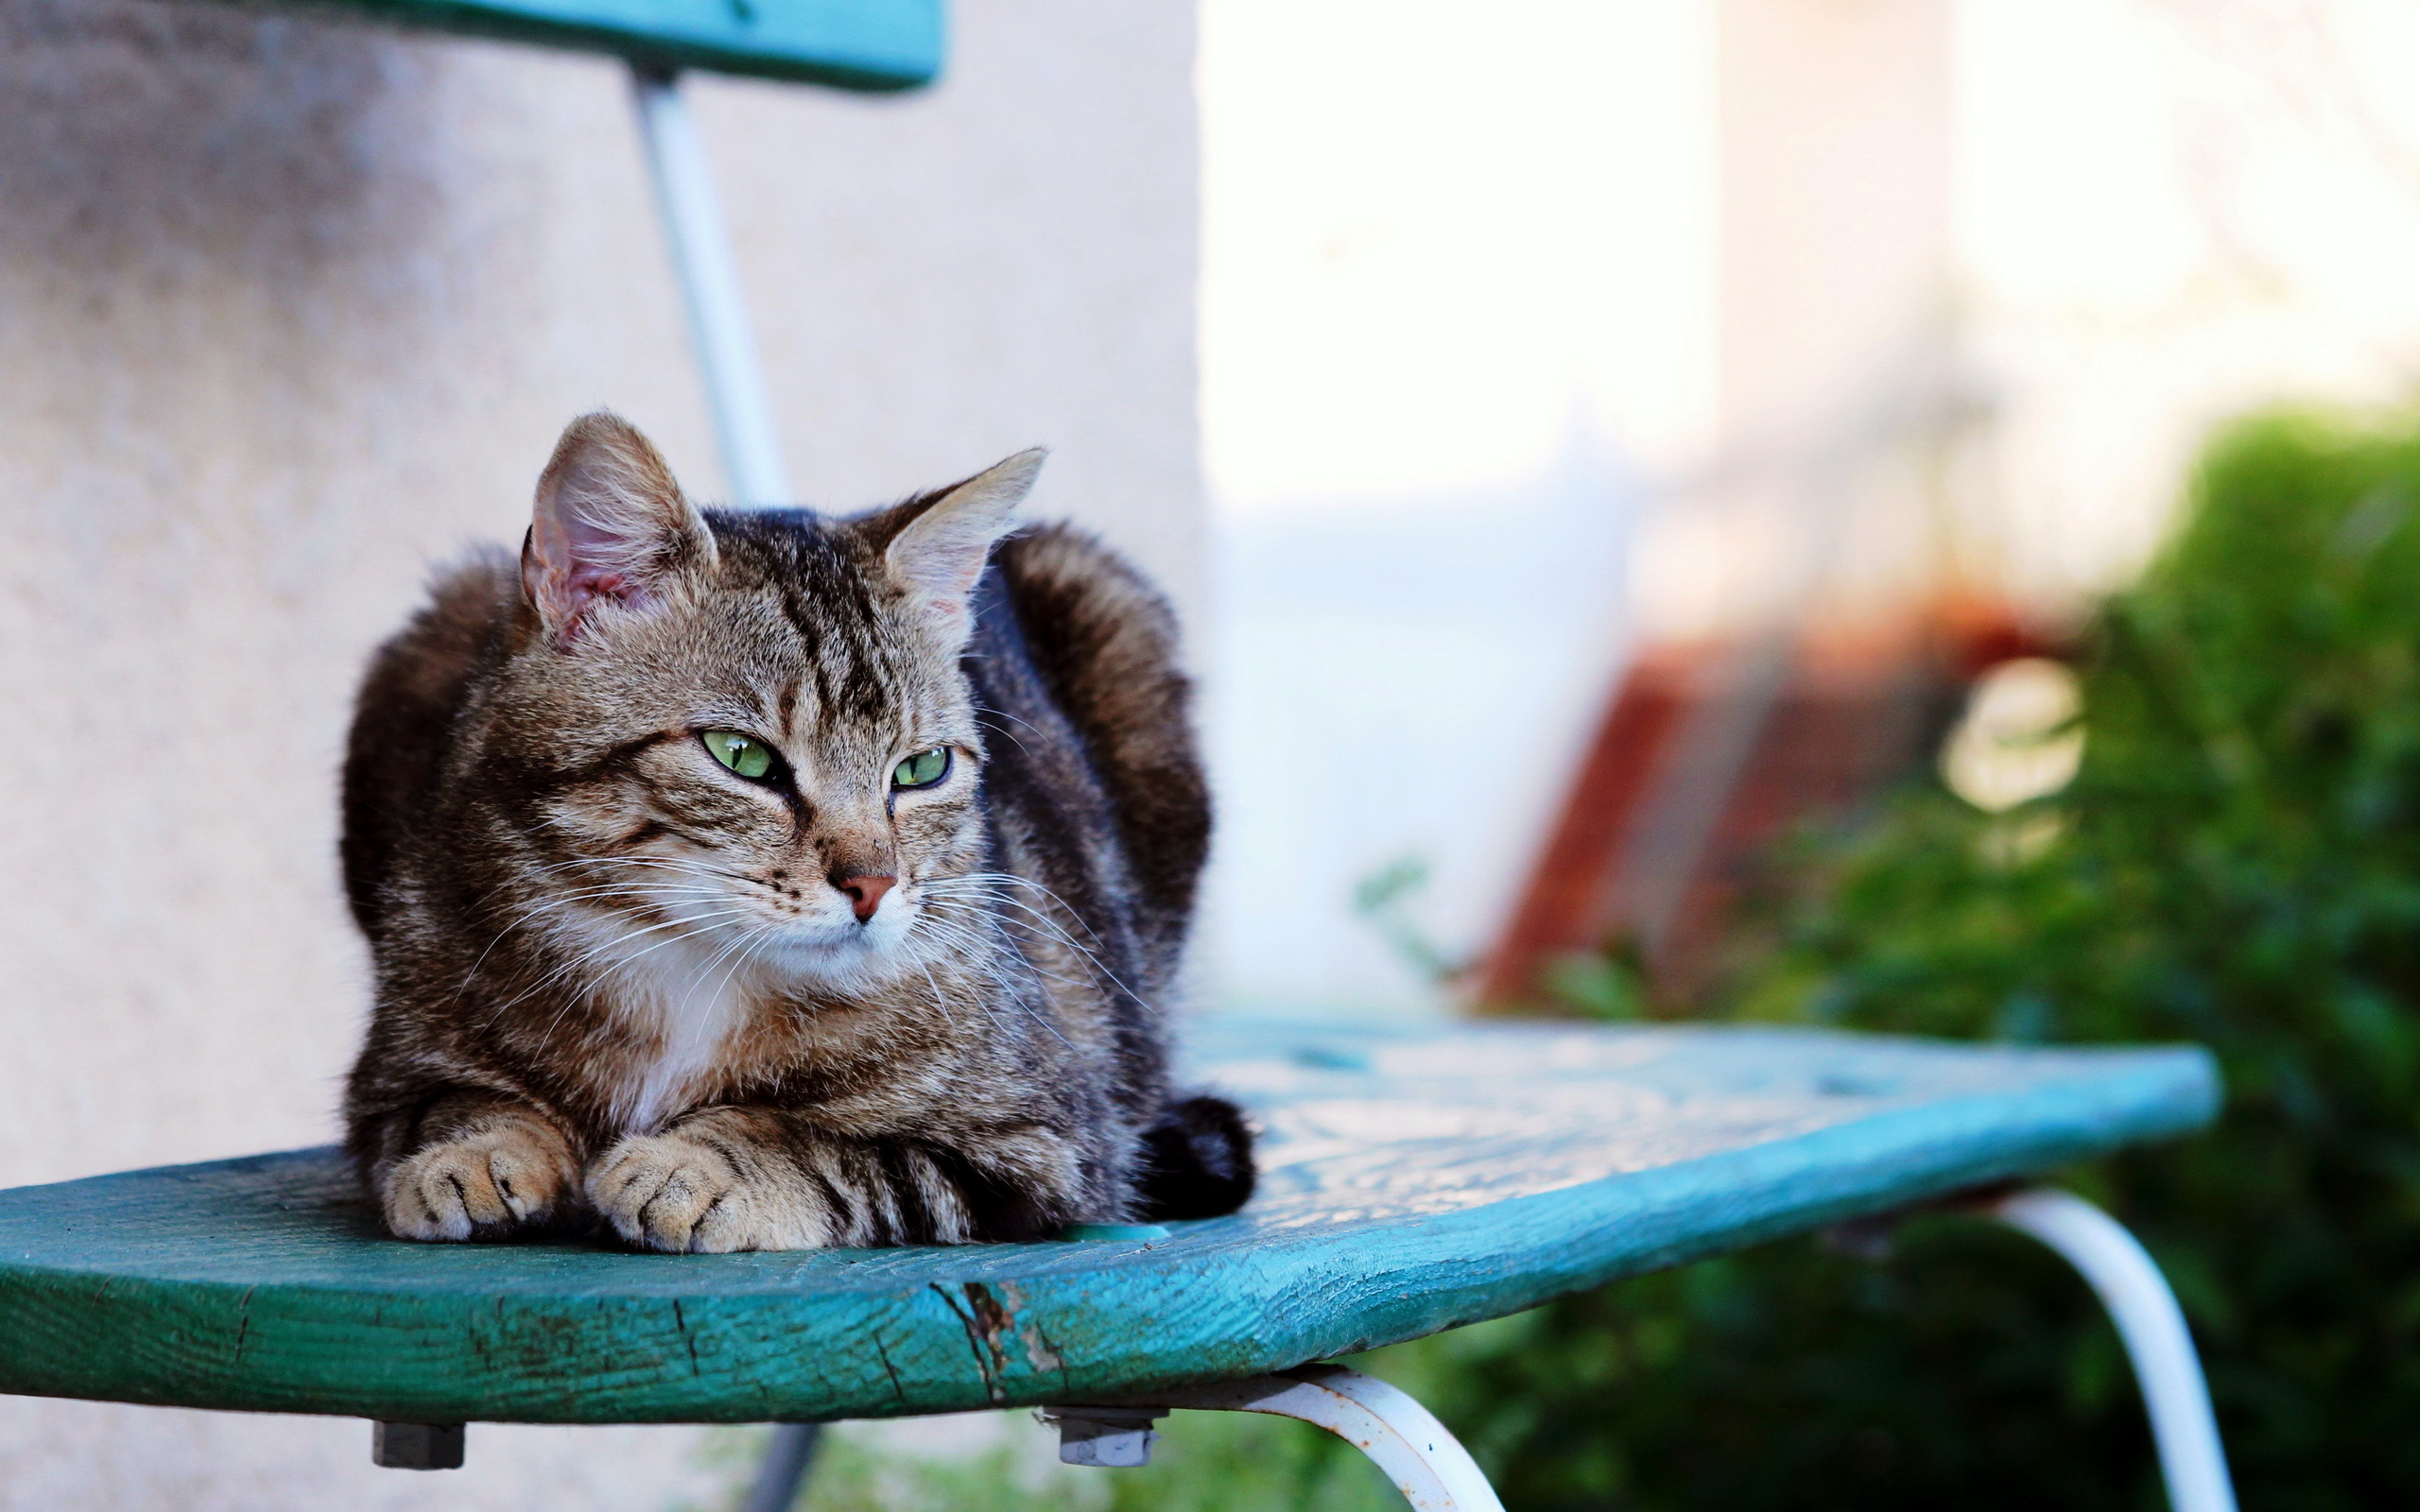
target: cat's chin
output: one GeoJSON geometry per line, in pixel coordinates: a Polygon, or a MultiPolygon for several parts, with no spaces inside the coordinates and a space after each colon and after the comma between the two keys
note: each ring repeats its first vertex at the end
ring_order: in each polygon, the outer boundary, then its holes
{"type": "Polygon", "coordinates": [[[852,924],[788,929],[757,946],[755,953],[762,967],[798,985],[837,991],[862,990],[885,986],[897,979],[904,967],[889,937],[852,924]]]}

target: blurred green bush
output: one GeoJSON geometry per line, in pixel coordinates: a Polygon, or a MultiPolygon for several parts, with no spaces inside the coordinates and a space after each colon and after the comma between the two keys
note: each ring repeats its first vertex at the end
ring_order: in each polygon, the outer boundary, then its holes
{"type": "MultiPolygon", "coordinates": [[[[2215,1133],[2067,1174],[2135,1229],[2172,1277],[2200,1339],[2245,1505],[2314,1511],[2420,1504],[2420,425],[2289,412],[2240,424],[2216,442],[2197,471],[2180,534],[2138,583],[2103,606],[2082,664],[2085,759],[2067,789],[2001,816],[1983,815],[1927,782],[1855,828],[1801,841],[1762,947],[1724,997],[1726,1014],[1960,1038],[2077,1042],[2195,1040],[2222,1058],[2230,1101],[2215,1133]]],[[[1613,1287],[1542,1310],[1432,1373],[1433,1403],[1491,1465],[1510,1508],[2150,1508],[2164,1505],[2146,1427],[2118,1343],[2077,1280],[2023,1238],[1946,1215],[1911,1224],[1880,1265],[1796,1242],[1613,1287]]]]}

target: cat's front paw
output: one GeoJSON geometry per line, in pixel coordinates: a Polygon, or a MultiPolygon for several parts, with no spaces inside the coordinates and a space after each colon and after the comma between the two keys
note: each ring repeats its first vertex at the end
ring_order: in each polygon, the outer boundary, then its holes
{"type": "Polygon", "coordinates": [[[549,1221],[577,1189],[578,1168],[567,1141],[552,1129],[518,1119],[426,1147],[389,1171],[380,1193],[388,1228],[400,1238],[426,1241],[458,1241],[494,1236],[549,1221]]]}
{"type": "Polygon", "coordinates": [[[585,1184],[589,1201],[627,1243],[660,1251],[703,1253],[815,1248],[832,1244],[832,1227],[820,1206],[799,1182],[780,1180],[760,1170],[745,1170],[724,1145],[680,1132],[625,1138],[592,1165],[585,1184]]]}

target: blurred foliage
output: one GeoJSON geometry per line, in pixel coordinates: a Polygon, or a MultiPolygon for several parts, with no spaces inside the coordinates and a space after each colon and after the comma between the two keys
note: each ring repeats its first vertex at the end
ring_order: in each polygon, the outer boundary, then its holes
{"type": "MultiPolygon", "coordinates": [[[[2229,1107],[2214,1134],[2110,1160],[2071,1178],[2135,1228],[2172,1277],[2201,1341],[2244,1503],[2259,1509],[2350,1509],[2420,1503],[2420,429],[2295,413],[2262,417],[2221,437],[2199,468],[2181,533],[2139,582],[2103,606],[2083,663],[2086,756],[2066,790],[2002,816],[1984,816],[1932,784],[1903,794],[1856,832],[1803,839],[1760,953],[1725,997],[1730,1015],[1959,1038],[2029,1041],[2199,1040],[2222,1059],[2229,1107]]],[[[1435,1404],[1493,1465],[1512,1508],[2162,1506],[2147,1429],[2121,1352],[2081,1284],[2028,1240],[1946,1215],[1910,1225],[1891,1259],[1876,1266],[1804,1240],[1609,1288],[1541,1310],[1518,1345],[1468,1362],[1435,1404]]]]}
{"type": "Polygon", "coordinates": [[[1631,953],[1607,952],[1602,954],[1570,953],[1547,960],[1543,972],[1547,989],[1557,1004],[1580,1017],[1616,1023],[1649,1017],[1651,1004],[1647,984],[1631,953]]]}
{"type": "Polygon", "coordinates": [[[1469,970],[1472,962],[1457,959],[1436,944],[1414,918],[1410,907],[1431,880],[1430,865],[1424,857],[1415,854],[1399,857],[1356,882],[1351,902],[1357,917],[1375,931],[1392,953],[1421,982],[1441,986],[1450,983],[1469,970]]]}

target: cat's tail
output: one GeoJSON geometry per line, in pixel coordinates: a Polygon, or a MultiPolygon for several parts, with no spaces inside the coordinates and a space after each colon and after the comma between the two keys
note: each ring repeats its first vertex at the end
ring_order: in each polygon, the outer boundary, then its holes
{"type": "Polygon", "coordinates": [[[1241,1110],[1223,1098],[1196,1094],[1170,1103],[1145,1134],[1145,1172],[1139,1185],[1141,1217],[1148,1221],[1216,1217],[1237,1211],[1251,1196],[1256,1180],[1252,1131],[1241,1110]]]}

